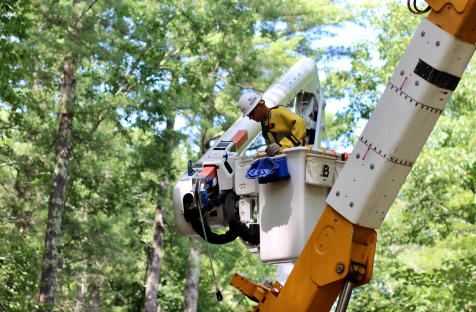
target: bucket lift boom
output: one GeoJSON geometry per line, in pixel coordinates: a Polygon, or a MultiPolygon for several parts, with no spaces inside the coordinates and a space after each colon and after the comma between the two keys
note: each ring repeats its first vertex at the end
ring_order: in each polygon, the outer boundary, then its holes
{"type": "MultiPolygon", "coordinates": [[[[457,86],[476,48],[476,0],[451,1],[425,0],[432,10],[427,18],[422,20],[380,99],[338,179],[331,190],[326,200],[328,204],[283,288],[260,285],[260,292],[254,291],[261,298],[254,311],[293,312],[330,311],[339,293],[341,293],[336,311],[341,312],[346,310],[353,287],[362,285],[371,280],[376,241],[376,230],[380,226],[450,97],[457,86]]],[[[240,287],[242,280],[240,276],[235,275],[232,282],[234,286],[240,287]]]]}
{"type": "MultiPolygon", "coordinates": [[[[332,189],[326,191],[327,206],[320,212],[313,231],[308,236],[307,243],[302,246],[298,259],[287,259],[296,263],[284,286],[277,282],[257,285],[253,283],[240,273],[235,274],[231,284],[257,302],[254,311],[295,312],[329,311],[340,293],[337,311],[345,311],[353,288],[369,282],[371,278],[377,238],[375,230],[379,228],[432,130],[461,78],[476,48],[476,0],[426,0],[432,10],[427,18],[422,20],[393,74],[374,111],[332,189]]],[[[174,214],[178,230],[184,236],[198,235],[183,218],[184,201],[187,196],[192,196],[192,179],[199,179],[209,182],[209,190],[219,192],[232,188],[245,199],[243,204],[251,206],[254,199],[266,192],[266,187],[247,183],[236,185],[234,176],[238,170],[245,170],[248,162],[240,157],[260,131],[260,124],[240,118],[195,165],[200,172],[191,172],[181,177],[174,190],[174,214]]],[[[263,97],[269,106],[283,105],[295,98],[295,112],[304,118],[308,127],[308,140],[314,139],[313,150],[317,149],[323,129],[321,125],[324,115],[324,102],[321,94],[314,61],[303,58],[267,90],[263,97]],[[313,98],[306,104],[305,97],[313,98]]],[[[206,218],[210,227],[226,227],[224,213],[218,209],[212,214],[208,212],[206,218]]],[[[247,245],[251,252],[257,252],[265,247],[247,245]]],[[[282,260],[270,259],[268,263],[277,263],[282,260]]],[[[257,224],[243,220],[251,227],[257,224]]]]}

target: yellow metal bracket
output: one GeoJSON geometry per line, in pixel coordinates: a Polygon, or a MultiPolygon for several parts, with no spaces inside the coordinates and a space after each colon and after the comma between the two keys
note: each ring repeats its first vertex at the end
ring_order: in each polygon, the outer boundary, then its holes
{"type": "Polygon", "coordinates": [[[369,282],[372,276],[377,234],[374,230],[353,224],[345,219],[331,207],[327,206],[296,263],[282,290],[252,283],[242,275],[236,273],[232,281],[232,285],[251,298],[255,298],[259,304],[253,310],[263,312],[329,312],[347,279],[358,286],[369,282]]]}
{"type": "Polygon", "coordinates": [[[376,234],[375,230],[352,224],[344,218],[332,208],[328,206],[321,217],[319,222],[311,237],[313,243],[314,251],[311,256],[311,279],[319,286],[323,286],[341,279],[349,275],[349,271],[352,263],[360,264],[365,270],[365,276],[361,279],[357,280],[359,286],[369,282],[371,278],[376,244],[376,234]]]}
{"type": "Polygon", "coordinates": [[[461,13],[465,8],[469,1],[470,0],[427,0],[426,2],[431,6],[432,10],[436,11],[440,11],[444,5],[449,4],[450,4],[454,7],[457,12],[461,13]]]}
{"type": "Polygon", "coordinates": [[[267,311],[269,307],[274,305],[275,301],[283,287],[277,280],[272,287],[260,284],[256,284],[239,272],[236,272],[230,284],[252,300],[253,300],[259,304],[253,307],[254,311],[267,311]]]}
{"type": "Polygon", "coordinates": [[[452,36],[459,39],[464,42],[472,44],[475,44],[476,40],[476,0],[425,0],[432,9],[427,18],[428,21],[439,27],[452,36]]]}
{"type": "Polygon", "coordinates": [[[323,286],[343,278],[348,274],[351,255],[353,225],[344,218],[333,209],[326,209],[322,215],[316,227],[309,240],[312,244],[311,257],[311,279],[317,286],[323,286]]]}

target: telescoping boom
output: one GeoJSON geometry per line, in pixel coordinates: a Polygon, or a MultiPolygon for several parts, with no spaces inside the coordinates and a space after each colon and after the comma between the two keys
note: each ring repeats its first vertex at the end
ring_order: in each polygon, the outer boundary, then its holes
{"type": "Polygon", "coordinates": [[[375,229],[379,228],[443,110],[459,82],[476,48],[476,0],[426,0],[429,6],[423,11],[409,7],[413,13],[432,12],[421,22],[389,81],[372,115],[348,158],[319,148],[324,129],[323,124],[325,103],[321,93],[315,62],[309,59],[302,59],[272,85],[263,95],[267,106],[285,105],[294,100],[294,111],[306,121],[308,146],[282,150],[283,154],[271,159],[285,158],[290,178],[269,183],[246,179],[246,173],[252,162],[267,156],[261,152],[251,158],[242,155],[260,132],[260,124],[241,117],[190,170],[181,177],[174,190],[174,215],[178,230],[184,236],[200,235],[200,230],[185,218],[189,207],[201,207],[206,199],[215,200],[224,192],[233,191],[239,198],[238,207],[226,211],[223,204],[206,213],[202,224],[209,228],[230,226],[230,235],[219,238],[206,231],[215,242],[231,241],[239,236],[250,252],[259,254],[261,261],[279,266],[276,282],[266,279],[257,285],[237,271],[230,284],[256,302],[255,311],[289,312],[329,311],[340,293],[336,311],[345,311],[353,289],[371,281],[377,236],[375,229]],[[259,242],[247,240],[248,230],[259,234],[259,242]],[[242,233],[231,229],[237,222],[246,225],[242,233]]]}

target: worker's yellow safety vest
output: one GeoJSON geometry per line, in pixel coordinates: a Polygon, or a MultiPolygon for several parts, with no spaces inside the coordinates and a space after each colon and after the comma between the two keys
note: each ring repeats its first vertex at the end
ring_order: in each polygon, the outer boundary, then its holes
{"type": "Polygon", "coordinates": [[[286,148],[305,145],[305,141],[306,129],[304,120],[296,115],[290,110],[282,106],[277,106],[272,108],[268,116],[268,118],[261,122],[262,126],[262,133],[267,145],[277,141],[282,146],[286,148]]]}

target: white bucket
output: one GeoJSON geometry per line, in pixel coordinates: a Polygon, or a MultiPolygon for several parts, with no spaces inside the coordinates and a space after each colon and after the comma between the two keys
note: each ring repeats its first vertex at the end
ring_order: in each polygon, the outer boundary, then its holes
{"type": "Polygon", "coordinates": [[[296,262],[327,205],[326,199],[329,188],[306,184],[306,157],[310,148],[304,147],[292,147],[285,150],[290,179],[275,183],[259,184],[259,198],[258,203],[259,207],[258,220],[260,224],[260,258],[263,263],[279,264],[296,262]]]}
{"type": "Polygon", "coordinates": [[[306,178],[305,183],[315,185],[330,187],[332,187],[334,180],[336,161],[335,157],[330,157],[319,155],[314,155],[310,154],[307,155],[306,170],[306,178]]]}
{"type": "Polygon", "coordinates": [[[338,177],[344,166],[346,162],[347,161],[344,161],[336,160],[335,169],[334,180],[334,184],[337,181],[338,177]]]}

